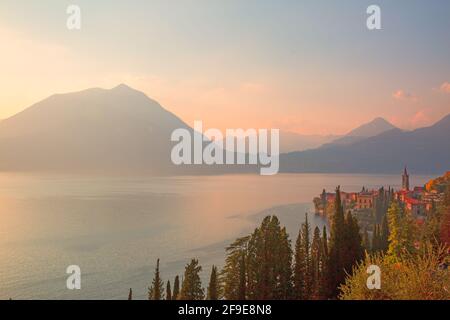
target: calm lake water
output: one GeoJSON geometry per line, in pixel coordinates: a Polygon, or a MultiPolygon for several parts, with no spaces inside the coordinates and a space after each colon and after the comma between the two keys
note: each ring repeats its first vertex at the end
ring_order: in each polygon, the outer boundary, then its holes
{"type": "MultiPolygon", "coordinates": [[[[296,174],[281,174],[274,176],[237,175],[201,177],[143,178],[139,179],[74,177],[0,174],[0,299],[127,299],[128,288],[133,288],[134,298],[145,299],[152,278],[156,259],[161,258],[161,275],[165,281],[183,272],[185,264],[193,257],[198,258],[204,269],[202,276],[206,287],[211,264],[222,266],[226,247],[234,238],[250,233],[266,214],[276,214],[287,228],[294,242],[300,225],[304,220],[305,212],[310,212],[311,225],[322,227],[326,222],[313,214],[312,198],[321,192],[324,187],[331,192],[339,184],[344,191],[359,191],[363,185],[369,188],[377,188],[383,185],[398,188],[401,181],[400,175],[296,174]],[[66,290],[66,267],[73,264],[79,265],[82,273],[81,290],[66,290]]],[[[431,177],[411,176],[411,185],[421,185],[431,177]]]]}

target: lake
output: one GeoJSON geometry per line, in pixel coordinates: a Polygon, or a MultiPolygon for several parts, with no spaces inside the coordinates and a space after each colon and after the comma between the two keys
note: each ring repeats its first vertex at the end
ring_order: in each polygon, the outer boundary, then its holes
{"type": "MultiPolygon", "coordinates": [[[[326,222],[313,214],[312,199],[325,188],[332,192],[338,184],[345,191],[358,191],[364,186],[369,189],[389,185],[397,189],[401,183],[401,175],[325,174],[281,174],[274,176],[239,175],[156,178],[118,178],[7,174],[1,173],[0,178],[0,299],[126,299],[131,287],[135,299],[145,299],[153,275],[156,259],[161,258],[160,267],[163,281],[172,280],[176,274],[182,275],[185,264],[193,257],[198,258],[203,268],[202,277],[206,288],[212,263],[222,267],[227,245],[237,237],[250,233],[260,222],[265,215],[276,214],[287,228],[293,243],[307,211],[312,225],[322,227],[326,222]],[[81,267],[81,290],[67,290],[66,285],[66,267],[75,264],[81,267]]],[[[431,177],[425,176],[411,176],[411,186],[422,185],[431,177]]]]}

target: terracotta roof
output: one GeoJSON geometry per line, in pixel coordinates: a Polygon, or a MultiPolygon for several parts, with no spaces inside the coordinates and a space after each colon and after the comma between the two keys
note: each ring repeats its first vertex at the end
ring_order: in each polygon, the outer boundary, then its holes
{"type": "Polygon", "coordinates": [[[405,202],[409,204],[419,205],[420,204],[424,204],[423,202],[417,199],[407,197],[406,199],[405,197],[405,202]]]}

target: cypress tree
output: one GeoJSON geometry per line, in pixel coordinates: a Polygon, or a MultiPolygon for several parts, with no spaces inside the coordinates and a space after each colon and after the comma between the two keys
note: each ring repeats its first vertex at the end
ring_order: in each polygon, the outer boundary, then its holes
{"type": "Polygon", "coordinates": [[[351,273],[353,267],[363,256],[362,240],[357,219],[353,217],[350,211],[344,216],[343,208],[341,202],[339,186],[336,190],[335,211],[331,221],[331,231],[327,273],[327,278],[329,294],[329,298],[336,298],[339,292],[339,287],[345,280],[346,275],[351,273]]]}
{"type": "Polygon", "coordinates": [[[292,251],[291,242],[288,235],[285,227],[283,227],[279,233],[279,238],[277,242],[277,254],[276,261],[278,261],[276,267],[277,287],[277,292],[274,298],[279,299],[286,300],[292,298],[292,251]]]}
{"type": "Polygon", "coordinates": [[[171,285],[169,280],[167,281],[166,290],[166,300],[172,300],[171,285]]]}
{"type": "Polygon", "coordinates": [[[380,239],[381,237],[380,244],[381,250],[385,253],[386,253],[388,248],[389,242],[388,243],[389,235],[389,230],[387,212],[383,217],[381,227],[381,229],[380,234],[381,232],[380,239]]]}
{"type": "Polygon", "coordinates": [[[179,295],[180,287],[179,277],[178,275],[175,277],[173,289],[172,300],[177,300],[179,295]]]}
{"type": "Polygon", "coordinates": [[[268,216],[263,219],[260,227],[255,229],[249,241],[249,246],[248,250],[249,254],[248,263],[248,277],[249,283],[247,294],[250,299],[264,300],[273,298],[271,296],[274,291],[273,282],[274,277],[273,270],[273,262],[272,264],[274,250],[273,245],[273,238],[272,231],[270,226],[272,217],[268,216]]]}
{"type": "Polygon", "coordinates": [[[148,293],[149,300],[159,300],[163,299],[163,282],[160,277],[159,266],[159,259],[158,257],[154,276],[151,287],[149,288],[148,293]]]}
{"type": "MultiPolygon", "coordinates": [[[[305,222],[301,225],[295,246],[295,252],[294,257],[295,261],[293,273],[293,287],[294,291],[292,295],[292,298],[300,300],[310,299],[313,294],[313,285],[314,281],[313,268],[313,263],[321,263],[317,260],[313,262],[312,257],[310,235],[310,225],[308,219],[308,215],[306,212],[305,217],[305,222]]],[[[316,244],[317,246],[317,254],[316,258],[319,258],[319,249],[321,252],[320,230],[318,230],[318,239],[316,244]]]]}
{"type": "Polygon", "coordinates": [[[434,201],[432,201],[430,210],[428,211],[427,218],[423,227],[421,231],[421,242],[420,240],[421,245],[426,245],[431,242],[433,248],[438,249],[441,244],[441,240],[440,236],[442,221],[441,212],[437,211],[436,205],[434,201]]]}
{"type": "MultiPolygon", "coordinates": [[[[225,265],[222,270],[221,275],[222,288],[223,292],[222,293],[225,299],[230,300],[236,300],[241,298],[243,294],[243,289],[247,295],[247,288],[244,288],[246,275],[249,276],[255,272],[248,272],[249,266],[246,262],[246,258],[249,253],[249,246],[250,236],[246,236],[235,240],[231,245],[226,248],[227,256],[226,254],[225,265]]],[[[247,286],[255,283],[250,278],[247,286]]],[[[251,263],[251,268],[253,268],[253,263],[251,263]]]]}
{"type": "Polygon", "coordinates": [[[372,239],[372,252],[376,253],[377,252],[379,251],[380,247],[380,243],[379,226],[376,224],[375,223],[372,239]]]}
{"type": "Polygon", "coordinates": [[[329,296],[328,281],[328,277],[327,279],[328,273],[328,239],[326,226],[323,226],[321,243],[322,247],[321,262],[321,266],[320,287],[320,299],[325,299],[329,296]]]}
{"type": "Polygon", "coordinates": [[[331,218],[331,228],[330,241],[328,265],[328,273],[327,275],[330,297],[337,297],[339,285],[344,282],[345,276],[345,257],[346,253],[345,242],[345,222],[343,209],[341,204],[340,191],[340,187],[337,187],[334,208],[335,208],[333,216],[331,218]]]}
{"type": "Polygon", "coordinates": [[[305,260],[306,260],[302,238],[302,228],[300,228],[296,242],[295,247],[295,255],[294,257],[295,261],[293,279],[294,293],[293,298],[299,300],[305,298],[304,292],[305,282],[305,275],[306,271],[305,260]]]}
{"type": "Polygon", "coordinates": [[[210,279],[207,291],[207,299],[210,300],[218,300],[218,292],[219,286],[217,274],[217,267],[213,265],[212,268],[211,272],[210,279]]]}
{"type": "Polygon", "coordinates": [[[311,299],[318,299],[320,295],[321,277],[321,273],[322,249],[320,229],[316,226],[314,230],[312,243],[311,246],[311,299]]]}
{"type": "Polygon", "coordinates": [[[182,285],[179,300],[204,300],[204,290],[201,285],[201,282],[199,274],[203,268],[198,265],[198,259],[192,259],[190,263],[186,265],[185,270],[184,277],[182,285]]]}
{"type": "Polygon", "coordinates": [[[326,226],[323,226],[322,237],[323,255],[326,259],[328,256],[328,239],[326,226]]]}
{"type": "Polygon", "coordinates": [[[415,251],[414,245],[413,232],[413,222],[409,216],[405,214],[403,210],[397,201],[393,201],[388,211],[389,231],[390,231],[389,240],[388,255],[392,261],[396,261],[401,258],[402,255],[406,253],[411,253],[415,251]]]}
{"type": "Polygon", "coordinates": [[[311,297],[312,289],[312,274],[311,255],[310,251],[311,247],[310,235],[311,231],[310,225],[308,219],[308,215],[306,212],[305,217],[305,221],[302,226],[302,242],[303,250],[305,254],[305,259],[304,266],[305,264],[304,285],[304,298],[308,299],[311,297]]]}
{"type": "Polygon", "coordinates": [[[239,265],[239,282],[238,299],[241,300],[245,300],[246,298],[246,270],[245,255],[246,254],[242,253],[239,265]]]}
{"type": "Polygon", "coordinates": [[[128,300],[132,300],[132,288],[129,289],[128,300]]]}
{"type": "Polygon", "coordinates": [[[371,246],[369,237],[368,233],[367,228],[364,228],[363,241],[363,246],[367,252],[371,252],[371,246]]]}
{"type": "Polygon", "coordinates": [[[362,246],[362,240],[357,219],[352,215],[350,211],[348,211],[346,219],[346,228],[345,232],[348,236],[346,245],[347,249],[347,259],[345,263],[345,268],[346,272],[350,274],[355,263],[362,259],[364,250],[362,246]]]}
{"type": "Polygon", "coordinates": [[[255,229],[248,242],[248,254],[246,262],[247,268],[247,285],[246,294],[248,299],[255,299],[259,300],[272,299],[286,299],[292,293],[291,283],[292,271],[291,267],[292,261],[292,251],[288,237],[285,228],[281,228],[277,216],[268,216],[263,219],[260,227],[255,229]]]}
{"type": "Polygon", "coordinates": [[[283,232],[280,226],[277,216],[268,216],[263,219],[261,226],[254,231],[250,238],[248,245],[248,287],[246,291],[248,298],[261,300],[270,299],[280,299],[285,291],[284,284],[284,275],[283,261],[290,249],[284,246],[283,236],[283,232]]]}

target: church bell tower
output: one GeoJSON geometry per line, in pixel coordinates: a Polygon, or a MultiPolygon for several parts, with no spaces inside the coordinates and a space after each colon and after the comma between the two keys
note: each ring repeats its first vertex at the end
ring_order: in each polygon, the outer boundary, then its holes
{"type": "Polygon", "coordinates": [[[402,176],[402,190],[409,191],[409,174],[408,174],[406,166],[405,166],[403,175],[402,176]]]}

